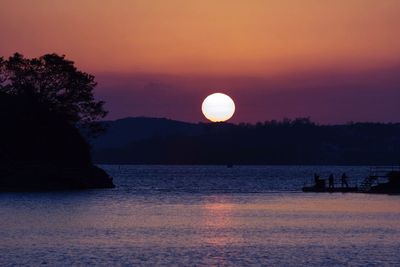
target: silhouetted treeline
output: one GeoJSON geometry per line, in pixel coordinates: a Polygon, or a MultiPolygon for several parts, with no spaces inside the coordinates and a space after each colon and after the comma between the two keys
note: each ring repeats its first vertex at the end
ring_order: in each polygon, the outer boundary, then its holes
{"type": "MultiPolygon", "coordinates": [[[[153,133],[145,138],[140,138],[119,147],[102,148],[98,149],[94,148],[94,158],[96,162],[104,163],[131,164],[346,164],[364,164],[368,165],[389,164],[395,164],[400,162],[400,124],[366,123],[352,123],[344,125],[318,125],[305,118],[294,119],[296,120],[270,121],[254,124],[241,124],[237,125],[225,123],[213,124],[192,124],[189,132],[183,130],[172,134],[153,133]]],[[[113,134],[113,123],[109,122],[109,134],[113,134]]],[[[158,119],[165,124],[166,119],[158,119]]],[[[136,119],[131,119],[133,124],[136,119]]],[[[131,125],[131,130],[136,128],[131,125]]],[[[140,127],[135,129],[140,132],[140,127]]],[[[168,121],[175,124],[178,122],[168,121]]]]}

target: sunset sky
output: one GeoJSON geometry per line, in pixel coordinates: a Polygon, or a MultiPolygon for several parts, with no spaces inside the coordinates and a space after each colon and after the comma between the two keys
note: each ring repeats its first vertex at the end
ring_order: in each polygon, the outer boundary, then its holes
{"type": "Polygon", "coordinates": [[[118,0],[114,1],[98,0],[44,0],[40,1],[20,0],[0,0],[0,56],[7,57],[17,51],[31,58],[53,52],[64,54],[83,70],[95,74],[99,83],[96,95],[107,102],[107,107],[110,111],[109,119],[131,116],[155,116],[195,122],[204,120],[200,108],[203,98],[213,92],[227,93],[236,101],[237,111],[232,122],[251,122],[288,117],[310,117],[315,121],[323,123],[344,123],[350,121],[400,121],[400,1],[394,0],[186,0],[118,0]]]}

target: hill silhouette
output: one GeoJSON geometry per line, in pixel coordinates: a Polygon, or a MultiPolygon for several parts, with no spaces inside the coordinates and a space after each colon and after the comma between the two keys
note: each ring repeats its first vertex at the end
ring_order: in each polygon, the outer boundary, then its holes
{"type": "Polygon", "coordinates": [[[400,160],[400,124],[368,123],[353,123],[342,125],[317,125],[306,118],[251,124],[239,124],[219,123],[215,124],[201,123],[186,123],[165,119],[143,118],[131,118],[114,122],[108,121],[108,135],[99,137],[93,145],[93,158],[98,163],[129,164],[328,164],[351,165],[376,165],[397,164],[400,160]],[[118,143],[112,141],[114,136],[119,139],[118,143]]]}
{"type": "Polygon", "coordinates": [[[92,145],[98,150],[99,149],[116,148],[124,146],[134,141],[144,140],[149,138],[170,136],[177,135],[182,135],[186,136],[195,135],[201,133],[201,129],[195,124],[161,118],[132,117],[111,121],[107,121],[103,122],[103,126],[108,130],[97,138],[91,140],[92,145]]]}

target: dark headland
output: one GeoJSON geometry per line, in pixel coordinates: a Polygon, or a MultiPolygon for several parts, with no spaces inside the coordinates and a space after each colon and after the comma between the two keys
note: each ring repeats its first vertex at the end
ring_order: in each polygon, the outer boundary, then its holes
{"type": "MultiPolygon", "coordinates": [[[[0,184],[0,191],[30,191],[71,190],[95,188],[107,188],[114,187],[111,177],[103,170],[92,163],[89,144],[76,127],[77,123],[91,122],[85,118],[90,115],[95,118],[102,113],[101,103],[94,101],[91,91],[94,86],[93,77],[77,70],[71,62],[56,54],[46,55],[38,59],[26,59],[17,54],[7,60],[0,59],[0,184]]],[[[85,124],[95,130],[96,123],[85,124]]]]}

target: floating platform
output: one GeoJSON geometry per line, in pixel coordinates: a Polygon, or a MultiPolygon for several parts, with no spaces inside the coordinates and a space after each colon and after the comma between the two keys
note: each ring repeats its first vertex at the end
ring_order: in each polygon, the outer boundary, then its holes
{"type": "Polygon", "coordinates": [[[338,187],[334,188],[322,187],[309,186],[308,188],[307,186],[302,188],[302,191],[305,192],[325,193],[345,193],[358,192],[358,187],[338,187]]]}

